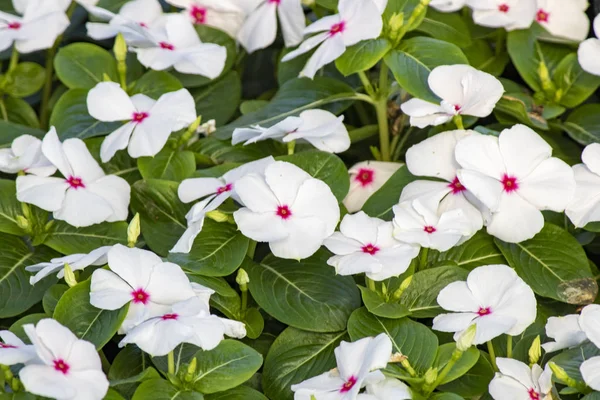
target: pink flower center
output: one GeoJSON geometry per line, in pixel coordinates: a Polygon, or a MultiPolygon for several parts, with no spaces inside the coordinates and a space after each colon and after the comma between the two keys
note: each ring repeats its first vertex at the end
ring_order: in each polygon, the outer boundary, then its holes
{"type": "Polygon", "coordinates": [[[432,226],[425,226],[423,230],[427,233],[430,234],[434,233],[435,231],[436,233],[436,228],[432,226]]]}
{"type": "Polygon", "coordinates": [[[353,376],[351,376],[342,386],[340,390],[340,393],[345,393],[350,391],[354,386],[357,382],[357,378],[353,376]]]}
{"type": "Polygon", "coordinates": [[[490,315],[492,312],[490,307],[480,307],[477,313],[479,316],[483,316],[490,315]]]}
{"type": "Polygon", "coordinates": [[[172,51],[175,49],[174,45],[171,44],[167,42],[160,42],[159,44],[160,48],[172,51]]]}
{"type": "Polygon", "coordinates": [[[222,194],[222,193],[231,191],[233,186],[232,185],[231,183],[230,183],[218,188],[216,193],[218,194],[222,194]]]}
{"type": "Polygon", "coordinates": [[[61,359],[58,359],[53,361],[54,367],[54,369],[61,372],[66,375],[68,372],[70,368],[70,367],[65,361],[61,359]]]}
{"type": "Polygon", "coordinates": [[[532,388],[528,390],[528,393],[531,400],[539,400],[540,398],[540,394],[534,389],[532,388]]]}
{"type": "Polygon", "coordinates": [[[374,170],[363,168],[361,168],[355,178],[356,181],[360,182],[360,183],[363,187],[368,185],[372,183],[374,180],[374,170]]]}
{"type": "Polygon", "coordinates": [[[375,255],[380,249],[376,246],[372,244],[368,244],[362,247],[362,252],[372,255],[375,255]]]}
{"type": "Polygon", "coordinates": [[[17,348],[16,346],[8,344],[1,342],[0,343],[0,349],[11,349],[11,348],[13,349],[17,348]]]}
{"type": "Polygon", "coordinates": [[[85,188],[85,185],[80,177],[75,177],[71,176],[66,180],[72,189],[85,188]]]}
{"type": "Polygon", "coordinates": [[[147,24],[143,22],[139,22],[138,25],[144,28],[148,28],[148,25],[147,24]]]}
{"type": "Polygon", "coordinates": [[[501,12],[506,13],[509,11],[510,7],[506,4],[502,4],[498,6],[498,10],[501,12]]]}
{"type": "Polygon", "coordinates": [[[456,113],[460,113],[461,109],[461,106],[460,105],[456,105],[455,103],[454,108],[454,109],[456,113]]]}
{"type": "Polygon", "coordinates": [[[178,314],[174,313],[170,314],[165,314],[161,317],[163,321],[164,320],[177,320],[178,318],[178,314]]]}
{"type": "Polygon", "coordinates": [[[542,9],[539,9],[536,15],[536,18],[537,22],[541,23],[543,22],[547,23],[549,19],[550,14],[542,9]]]}
{"type": "Polygon", "coordinates": [[[22,24],[18,22],[15,21],[8,24],[8,29],[17,30],[21,28],[22,24]]]}
{"type": "Polygon", "coordinates": [[[285,220],[291,217],[292,213],[288,206],[286,205],[282,205],[284,206],[278,206],[276,213],[279,217],[285,220]]]}
{"type": "Polygon", "coordinates": [[[336,34],[344,32],[345,28],[345,22],[343,21],[340,22],[335,24],[330,28],[329,35],[332,36],[336,35],[336,34]]]}
{"type": "Polygon", "coordinates": [[[268,3],[273,4],[279,5],[281,1],[282,0],[268,0],[268,3]]]}
{"type": "Polygon", "coordinates": [[[206,21],[207,9],[202,7],[194,6],[190,9],[190,13],[193,19],[195,24],[204,24],[206,21]]]}
{"type": "Polygon", "coordinates": [[[459,177],[455,177],[452,181],[448,186],[450,188],[451,188],[453,194],[457,194],[461,193],[467,189],[461,184],[461,183],[458,178],[459,177]]]}
{"type": "Polygon", "coordinates": [[[504,174],[501,181],[503,185],[504,189],[505,192],[510,193],[515,191],[518,190],[519,186],[518,181],[517,183],[517,178],[513,176],[509,176],[506,174],[504,174]]]}
{"type": "Polygon", "coordinates": [[[132,122],[136,123],[142,123],[145,119],[149,117],[149,114],[146,112],[134,112],[132,118],[132,122]]]}
{"type": "Polygon", "coordinates": [[[145,305],[148,301],[150,297],[150,296],[145,290],[141,288],[131,292],[132,299],[133,303],[140,303],[145,305]]]}

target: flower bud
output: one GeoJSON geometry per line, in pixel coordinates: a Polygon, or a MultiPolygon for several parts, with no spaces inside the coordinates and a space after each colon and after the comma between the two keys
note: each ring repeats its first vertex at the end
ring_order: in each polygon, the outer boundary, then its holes
{"type": "Polygon", "coordinates": [[[116,37],[115,43],[113,49],[116,58],[118,62],[125,62],[127,54],[127,45],[123,36],[120,32],[116,37]]]}
{"type": "Polygon", "coordinates": [[[541,356],[541,342],[539,334],[534,340],[531,345],[528,352],[529,357],[529,361],[531,365],[536,364],[539,360],[541,356]]]}
{"type": "Polygon", "coordinates": [[[78,283],[77,282],[75,275],[72,269],[68,263],[64,263],[64,279],[70,288],[74,286],[78,283]]]}
{"type": "Polygon", "coordinates": [[[218,210],[214,210],[207,213],[206,212],[206,217],[207,217],[217,222],[229,222],[231,217],[230,216],[230,215],[225,213],[218,210]]]}
{"type": "Polygon", "coordinates": [[[393,353],[388,362],[391,363],[401,363],[406,360],[407,360],[407,356],[403,355],[401,352],[396,352],[398,353],[393,353]]]}
{"type": "Polygon", "coordinates": [[[18,227],[24,231],[26,232],[30,232],[31,228],[31,224],[24,216],[18,215],[16,217],[16,222],[18,227]]]}
{"type": "Polygon", "coordinates": [[[187,368],[186,375],[185,373],[184,380],[187,382],[191,382],[194,378],[196,374],[197,366],[197,361],[196,357],[193,357],[187,368]]]}
{"type": "Polygon", "coordinates": [[[106,82],[112,82],[112,80],[110,76],[108,74],[104,73],[103,74],[103,81],[106,82]]]}
{"type": "Polygon", "coordinates": [[[400,286],[394,293],[393,298],[397,300],[401,298],[402,293],[409,287],[412,281],[413,276],[412,275],[403,280],[403,281],[400,286]]]}
{"type": "Polygon", "coordinates": [[[216,131],[216,122],[213,118],[205,123],[199,126],[196,130],[196,132],[200,134],[205,134],[203,135],[208,136],[216,131]]]}
{"type": "Polygon", "coordinates": [[[473,344],[476,335],[476,331],[477,327],[476,324],[472,324],[465,330],[461,333],[456,342],[456,347],[460,352],[464,352],[468,350],[473,344]]]}
{"type": "Polygon", "coordinates": [[[553,362],[549,362],[548,365],[557,379],[567,384],[570,382],[575,381],[570,377],[569,377],[565,370],[553,362]]]}
{"type": "Polygon", "coordinates": [[[239,268],[236,278],[236,281],[239,286],[244,287],[250,282],[249,277],[247,273],[243,268],[239,268]]]}
{"type": "Polygon", "coordinates": [[[399,41],[405,33],[404,26],[404,13],[394,13],[389,19],[387,25],[388,32],[387,33],[388,38],[393,42],[399,41]]]}
{"type": "Polygon", "coordinates": [[[135,247],[136,244],[141,231],[140,220],[140,216],[137,212],[129,224],[127,230],[127,234],[128,246],[131,248],[135,247]]]}

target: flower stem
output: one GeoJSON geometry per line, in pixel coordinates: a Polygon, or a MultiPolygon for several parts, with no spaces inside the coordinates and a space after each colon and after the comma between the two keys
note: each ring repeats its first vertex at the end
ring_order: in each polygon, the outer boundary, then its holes
{"type": "Polygon", "coordinates": [[[2,119],[5,121],[8,121],[8,117],[7,110],[5,104],[4,99],[1,95],[0,98],[0,111],[2,115],[2,119]]]}
{"type": "Polygon", "coordinates": [[[372,291],[376,292],[376,289],[375,282],[371,279],[365,276],[365,283],[366,283],[368,288],[372,291]]]}
{"type": "Polygon", "coordinates": [[[9,67],[7,73],[9,75],[11,74],[18,64],[19,56],[19,54],[16,48],[16,46],[13,46],[13,47],[9,64],[9,67]]]}
{"type": "Polygon", "coordinates": [[[379,129],[380,148],[381,158],[382,161],[391,161],[390,142],[390,138],[387,103],[389,90],[388,85],[388,68],[386,64],[382,62],[381,66],[379,80],[379,92],[377,101],[375,105],[379,129]]]}
{"type": "Polygon", "coordinates": [[[433,385],[432,384],[431,389],[428,394],[432,392],[437,386],[441,385],[443,381],[452,369],[457,362],[459,361],[463,354],[463,352],[457,349],[455,349],[452,354],[451,358],[439,374],[433,385]]]}
{"type": "Polygon", "coordinates": [[[419,262],[419,270],[423,270],[426,269],[428,256],[429,248],[422,248],[420,253],[419,262]]]}
{"type": "Polygon", "coordinates": [[[375,97],[375,91],[369,79],[366,75],[364,71],[361,71],[357,73],[365,90],[370,97],[375,97]]]}
{"type": "Polygon", "coordinates": [[[513,347],[513,343],[512,336],[508,335],[507,336],[507,358],[512,358],[513,347]]]}
{"type": "Polygon", "coordinates": [[[288,155],[293,155],[294,153],[296,142],[295,140],[292,140],[294,141],[288,142],[287,146],[288,150],[288,155]]]}
{"type": "Polygon", "coordinates": [[[488,353],[489,353],[491,359],[492,365],[495,371],[498,371],[498,367],[497,367],[495,351],[491,340],[487,342],[488,353]]]}
{"type": "Polygon", "coordinates": [[[463,124],[462,117],[461,115],[455,115],[453,119],[453,121],[457,127],[458,129],[463,130],[465,129],[463,124]]]}
{"type": "Polygon", "coordinates": [[[168,374],[170,375],[174,375],[175,373],[174,351],[172,351],[168,353],[168,374]]]}

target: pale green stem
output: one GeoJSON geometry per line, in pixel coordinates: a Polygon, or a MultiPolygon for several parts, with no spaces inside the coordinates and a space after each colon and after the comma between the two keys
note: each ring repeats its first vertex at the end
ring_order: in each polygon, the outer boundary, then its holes
{"type": "Polygon", "coordinates": [[[497,367],[495,351],[491,340],[487,342],[488,353],[489,353],[492,364],[493,367],[495,371],[498,371],[498,367],[497,367]]]}
{"type": "Polygon", "coordinates": [[[512,336],[508,335],[507,336],[507,356],[508,358],[512,358],[513,346],[513,340],[512,336]]]}
{"type": "Polygon", "coordinates": [[[168,374],[170,375],[174,375],[175,373],[174,351],[172,351],[168,353],[168,374]]]}

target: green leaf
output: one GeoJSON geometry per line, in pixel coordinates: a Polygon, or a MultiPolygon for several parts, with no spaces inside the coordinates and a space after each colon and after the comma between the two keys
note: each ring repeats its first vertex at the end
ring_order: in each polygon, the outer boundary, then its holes
{"type": "Polygon", "coordinates": [[[561,127],[565,130],[570,137],[582,145],[588,145],[592,143],[600,142],[600,104],[585,104],[571,112],[561,127]]]}
{"type": "Polygon", "coordinates": [[[348,332],[353,342],[364,337],[375,336],[381,333],[387,333],[393,344],[393,352],[400,352],[407,357],[413,368],[420,373],[424,373],[428,368],[432,366],[436,356],[438,347],[438,340],[436,336],[430,329],[423,325],[408,318],[394,319],[388,319],[376,316],[368,312],[366,308],[360,308],[352,313],[348,322],[348,332]]]}
{"type": "Polygon", "coordinates": [[[486,392],[487,392],[489,383],[494,376],[494,370],[485,353],[480,352],[480,355],[475,365],[465,374],[453,381],[439,387],[438,389],[444,391],[452,392],[465,398],[471,398],[480,396],[486,392]]]}
{"type": "Polygon", "coordinates": [[[287,147],[282,144],[275,141],[263,141],[246,146],[239,145],[234,146],[228,141],[219,140],[212,136],[198,140],[192,144],[188,149],[202,156],[207,157],[214,163],[244,163],[264,158],[266,153],[274,156],[287,154],[287,147]]]}
{"type": "Polygon", "coordinates": [[[465,400],[460,396],[454,393],[433,393],[429,399],[432,400],[465,400]]]}
{"type": "Polygon", "coordinates": [[[137,182],[132,186],[131,201],[130,205],[133,211],[140,213],[141,223],[141,229],[144,239],[151,250],[163,256],[167,255],[169,251],[179,239],[187,227],[185,216],[191,206],[185,205],[178,199],[177,190],[179,183],[170,181],[151,179],[137,182]]]}
{"type": "Polygon", "coordinates": [[[153,157],[141,157],[137,159],[138,167],[143,179],[160,179],[180,182],[185,179],[190,178],[194,173],[196,169],[196,164],[194,154],[189,151],[181,151],[177,148],[171,148],[167,145],[157,154],[153,157]]]}
{"type": "Polygon", "coordinates": [[[233,289],[225,279],[220,277],[214,277],[204,276],[190,273],[186,273],[191,281],[198,283],[211,289],[215,291],[219,295],[226,297],[232,297],[239,296],[237,292],[233,289]]]}
{"type": "Polygon", "coordinates": [[[227,276],[234,272],[243,262],[249,245],[249,239],[247,238],[238,231],[236,225],[225,222],[221,223],[206,219],[202,230],[195,240],[190,253],[170,253],[168,257],[169,261],[177,264],[186,270],[197,274],[209,276],[227,276]]]}
{"type": "Polygon", "coordinates": [[[312,150],[287,156],[278,157],[277,160],[289,162],[301,168],[313,177],[321,180],[327,184],[331,189],[338,201],[342,201],[348,192],[349,188],[349,183],[348,172],[342,160],[336,155],[316,150],[312,150]]]}
{"type": "Polygon", "coordinates": [[[102,137],[86,139],[85,142],[90,152],[94,158],[101,166],[107,175],[114,175],[119,176],[126,180],[131,185],[142,178],[137,166],[137,160],[130,157],[126,151],[118,151],[110,161],[106,163],[102,163],[100,156],[100,151],[101,145],[105,138],[102,137]]]}
{"type": "Polygon", "coordinates": [[[264,327],[265,322],[263,316],[257,308],[248,308],[244,316],[241,320],[246,326],[247,337],[251,339],[256,339],[262,334],[264,327]]]}
{"type": "Polygon", "coordinates": [[[31,96],[40,90],[44,84],[46,72],[44,68],[38,64],[31,62],[23,62],[18,64],[11,74],[11,81],[6,84],[3,89],[4,92],[13,97],[21,98],[31,96]]]}
{"type": "Polygon", "coordinates": [[[403,40],[398,48],[392,51],[385,57],[385,61],[393,73],[400,86],[413,96],[432,102],[439,102],[438,98],[429,88],[427,81],[429,74],[435,67],[443,65],[464,64],[468,64],[468,60],[459,47],[451,43],[427,37],[416,37],[407,40],[403,40]]]}
{"type": "Polygon", "coordinates": [[[203,400],[204,396],[198,392],[187,390],[179,389],[171,384],[171,383],[163,379],[152,379],[143,382],[137,389],[133,395],[132,400],[146,400],[150,399],[155,400],[203,400]]]}
{"type": "Polygon", "coordinates": [[[10,97],[4,97],[4,103],[9,121],[12,122],[34,128],[39,128],[40,126],[37,115],[34,109],[25,101],[23,99],[10,97]]]}
{"type": "Polygon", "coordinates": [[[242,93],[242,86],[240,77],[236,71],[231,71],[220,79],[207,86],[190,90],[195,102],[198,115],[201,115],[204,121],[215,119],[217,127],[226,124],[234,116],[241,101],[242,93]]]}
{"type": "Polygon", "coordinates": [[[198,372],[193,381],[195,389],[203,393],[212,393],[219,392],[233,388],[247,381],[262,365],[263,360],[261,355],[250,347],[238,341],[232,340],[223,340],[215,349],[207,351],[200,350],[195,356],[197,363],[197,370],[198,372]]]}
{"type": "Polygon", "coordinates": [[[117,310],[104,310],[93,307],[90,303],[90,280],[79,283],[68,290],[61,298],[56,306],[53,317],[57,321],[71,330],[79,338],[93,343],[97,349],[101,349],[117,332],[126,316],[128,311],[127,305],[117,310]]]}
{"type": "Polygon", "coordinates": [[[67,255],[81,253],[88,253],[100,247],[113,245],[118,243],[123,244],[127,244],[127,222],[103,223],[81,228],[77,228],[70,225],[63,221],[55,220],[53,224],[51,233],[44,244],[61,253],[67,255]]]}
{"type": "Polygon", "coordinates": [[[1,120],[0,118],[0,132],[3,132],[0,136],[0,148],[9,148],[13,140],[22,135],[27,134],[40,138],[42,138],[46,132],[45,132],[40,129],[30,127],[7,121],[1,120]]]}
{"type": "Polygon", "coordinates": [[[461,47],[461,48],[468,59],[470,65],[479,70],[486,72],[495,76],[500,76],[503,72],[510,60],[507,52],[503,51],[497,54],[496,52],[492,50],[488,42],[482,39],[478,39],[473,41],[469,47],[461,47]]]}
{"type": "Polygon", "coordinates": [[[449,262],[454,262],[460,267],[468,270],[472,270],[477,267],[485,265],[498,264],[506,264],[506,260],[494,242],[494,238],[482,229],[466,242],[447,251],[442,253],[432,250],[428,252],[428,265],[435,265],[449,262]]]}
{"type": "Polygon", "coordinates": [[[583,248],[572,235],[558,226],[546,223],[542,231],[532,239],[519,243],[506,243],[496,238],[496,243],[509,263],[536,294],[571,304],[588,304],[594,301],[598,292],[598,286],[589,267],[588,259],[583,248]]]}
{"type": "Polygon", "coordinates": [[[150,70],[143,75],[140,79],[136,81],[131,91],[131,95],[139,94],[143,94],[156,100],[163,94],[176,91],[183,88],[181,82],[171,74],[167,72],[150,70]]]}
{"type": "Polygon", "coordinates": [[[397,302],[387,302],[380,294],[362,286],[358,286],[361,292],[362,299],[369,312],[377,316],[393,319],[401,318],[410,314],[410,310],[404,305],[397,302]]]}
{"type": "Polygon", "coordinates": [[[43,308],[45,313],[49,315],[53,315],[55,309],[58,302],[62,296],[69,288],[67,285],[61,284],[55,284],[48,289],[45,293],[43,297],[42,302],[43,308]]]}
{"type": "Polygon", "coordinates": [[[31,342],[29,338],[25,332],[23,327],[27,324],[37,324],[41,319],[50,318],[50,316],[44,313],[35,313],[33,314],[29,314],[19,319],[10,326],[9,330],[26,343],[30,343],[31,342]]]}
{"type": "Polygon", "coordinates": [[[505,93],[495,106],[494,114],[500,122],[510,123],[519,122],[527,125],[533,128],[544,130],[549,130],[548,123],[544,117],[538,112],[539,108],[535,105],[532,97],[524,93],[505,93]]]}
{"type": "Polygon", "coordinates": [[[444,310],[437,304],[437,297],[440,291],[450,283],[455,281],[466,280],[468,272],[462,268],[451,266],[442,266],[444,267],[432,268],[417,272],[412,276],[412,280],[409,286],[402,294],[399,302],[406,306],[414,318],[431,318],[436,316],[444,310]]]}
{"type": "Polygon", "coordinates": [[[425,18],[416,30],[427,34],[436,39],[443,40],[454,44],[462,48],[468,47],[472,44],[470,32],[467,26],[459,14],[451,13],[445,13],[438,11],[428,6],[425,18]]]}
{"type": "Polygon", "coordinates": [[[58,78],[69,88],[91,89],[99,83],[104,81],[104,74],[108,75],[112,81],[118,81],[118,77],[116,61],[108,51],[96,45],[88,43],[74,43],[61,48],[58,52],[54,60],[54,65],[58,78]]]}
{"type": "Polygon", "coordinates": [[[260,110],[260,109],[269,104],[269,101],[265,100],[245,100],[247,101],[243,101],[240,105],[240,111],[242,115],[243,115],[260,110]]]}
{"type": "Polygon", "coordinates": [[[571,108],[578,106],[591,96],[597,90],[600,85],[600,77],[589,74],[582,69],[578,61],[577,53],[571,53],[562,60],[555,70],[552,78],[556,84],[557,90],[556,99],[558,103],[566,107],[571,108]]]}
{"type": "Polygon", "coordinates": [[[576,380],[583,381],[583,379],[580,371],[580,367],[583,362],[593,357],[600,356],[600,349],[590,342],[587,342],[575,348],[564,350],[550,359],[549,362],[554,362],[559,366],[564,369],[567,374],[572,378],[576,380]]]}
{"type": "Polygon", "coordinates": [[[215,134],[218,139],[230,139],[235,128],[257,124],[264,127],[269,127],[290,116],[296,116],[305,110],[317,108],[325,109],[337,114],[345,110],[350,104],[347,100],[355,100],[355,94],[352,88],[345,83],[332,78],[322,77],[317,77],[313,80],[306,78],[297,78],[284,83],[268,105],[257,111],[244,115],[224,127],[218,129],[215,134]]]}
{"type": "Polygon", "coordinates": [[[43,299],[45,291],[57,281],[55,277],[48,277],[34,285],[29,284],[30,273],[25,271],[25,267],[43,262],[47,262],[51,259],[60,255],[44,246],[39,246],[33,251],[24,241],[17,237],[0,233],[0,242],[3,246],[0,256],[0,318],[6,318],[19,315],[43,299]]]}
{"type": "Polygon", "coordinates": [[[353,310],[360,306],[360,296],[352,277],[337,276],[334,269],[326,264],[330,254],[324,250],[320,250],[313,256],[300,262],[277,258],[271,255],[266,256],[261,263],[249,263],[244,266],[250,277],[249,288],[254,299],[266,312],[278,320],[288,325],[298,328],[316,332],[334,332],[344,330],[349,316],[353,310]]]}
{"type": "Polygon", "coordinates": [[[247,386],[241,386],[222,392],[211,394],[205,396],[205,400],[268,400],[263,394],[247,386]]]}
{"type": "Polygon", "coordinates": [[[50,119],[50,125],[55,127],[58,135],[61,140],[69,138],[78,138],[83,139],[92,137],[108,135],[121,126],[121,122],[101,122],[89,115],[87,108],[87,98],[88,90],[82,89],[71,89],[62,95],[54,107],[50,119]]]}
{"type": "Polygon", "coordinates": [[[265,394],[273,399],[286,400],[293,400],[293,393],[290,389],[291,385],[296,384],[334,368],[336,364],[334,353],[334,349],[338,346],[342,339],[348,339],[345,331],[325,334],[308,332],[294,328],[288,327],[280,334],[270,348],[264,364],[262,384],[265,394]]]}
{"type": "Polygon", "coordinates": [[[380,189],[371,195],[362,208],[362,210],[370,216],[380,218],[388,221],[393,219],[393,213],[392,209],[394,205],[398,204],[400,195],[404,187],[418,178],[414,176],[410,173],[405,165],[402,165],[388,180],[380,189]]]}
{"type": "Polygon", "coordinates": [[[384,38],[380,38],[378,39],[364,40],[352,46],[348,47],[342,56],[335,61],[336,66],[341,73],[345,76],[370,69],[374,66],[385,56],[392,46],[390,42],[384,38]]]}
{"type": "Polygon", "coordinates": [[[118,393],[118,392],[113,389],[109,388],[109,389],[103,400],[125,400],[125,398],[118,393]]]}
{"type": "Polygon", "coordinates": [[[22,216],[23,212],[20,204],[16,198],[16,186],[15,181],[10,180],[0,179],[0,232],[2,232],[20,236],[26,233],[17,225],[17,216],[22,216]]]}
{"type": "MultiPolygon", "coordinates": [[[[477,362],[480,356],[480,351],[475,347],[471,347],[467,351],[463,352],[462,356],[452,368],[448,374],[442,381],[440,384],[444,384],[455,380],[466,374],[477,362]]],[[[440,346],[434,363],[434,365],[440,372],[448,364],[456,347],[456,343],[447,343],[440,346]]]]}

